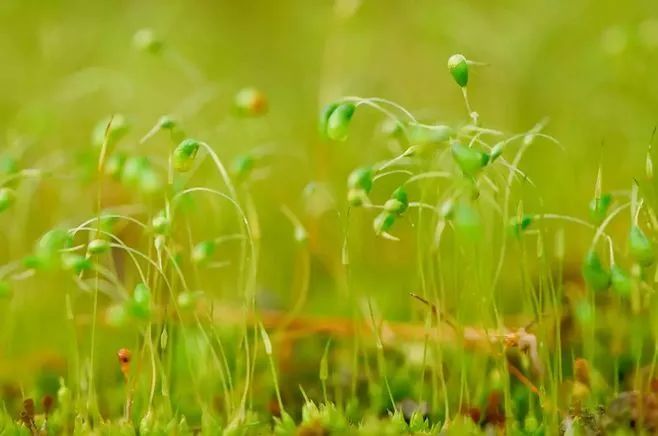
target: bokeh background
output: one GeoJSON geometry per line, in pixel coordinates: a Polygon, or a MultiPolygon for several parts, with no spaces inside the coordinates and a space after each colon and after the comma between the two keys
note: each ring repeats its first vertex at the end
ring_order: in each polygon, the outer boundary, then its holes
{"type": "MultiPolygon", "coordinates": [[[[538,187],[527,202],[556,212],[585,217],[600,161],[606,190],[629,189],[633,177],[642,174],[646,150],[658,118],[658,17],[654,1],[605,2],[592,0],[484,1],[251,1],[71,1],[5,0],[0,3],[0,151],[17,154],[25,167],[56,168],[67,175],[22,187],[22,215],[0,216],[0,260],[4,263],[27,254],[38,236],[54,225],[72,225],[93,215],[96,190],[90,176],[95,164],[90,137],[96,122],[113,113],[123,113],[133,127],[122,148],[135,152],[166,157],[169,145],[161,138],[139,146],[138,141],[164,113],[177,115],[190,135],[210,143],[224,160],[261,146],[276,153],[267,161],[265,177],[250,184],[263,234],[258,286],[274,308],[289,305],[298,257],[290,224],[279,208],[285,204],[303,217],[303,189],[310,182],[320,183],[342,203],[346,176],[356,166],[391,155],[376,128],[382,117],[366,110],[356,116],[348,142],[327,144],[317,136],[316,121],[320,105],[344,95],[377,96],[393,99],[429,121],[460,123],[466,116],[461,95],[447,72],[446,61],[455,52],[489,65],[474,70],[469,87],[470,98],[484,125],[511,133],[526,131],[545,116],[551,119],[545,131],[559,139],[566,151],[545,143],[531,150],[521,166],[538,187]],[[270,110],[265,118],[239,119],[231,112],[232,95],[245,86],[255,86],[267,94],[270,110]],[[152,28],[176,56],[166,59],[134,51],[131,38],[141,28],[152,28]]],[[[408,319],[414,303],[405,294],[417,284],[411,227],[400,231],[412,241],[395,244],[374,237],[369,217],[354,237],[352,260],[356,284],[376,293],[378,305],[388,319],[408,319]]],[[[57,283],[27,279],[6,313],[12,313],[12,328],[4,330],[16,352],[41,347],[55,349],[68,342],[64,334],[37,332],[34,314],[61,327],[65,308],[57,283]],[[36,331],[30,340],[21,340],[22,331],[36,331]]],[[[328,315],[349,312],[349,304],[341,300],[334,272],[340,264],[341,226],[332,214],[316,220],[304,218],[314,232],[311,297],[307,312],[328,315]]],[[[568,256],[578,262],[591,234],[575,233],[569,235],[568,256]]],[[[231,295],[230,281],[219,272],[209,278],[217,296],[231,295]]],[[[222,224],[199,216],[199,237],[210,237],[222,230],[222,224]]],[[[107,203],[131,203],[131,193],[116,187],[107,203]]],[[[197,183],[220,185],[210,169],[198,173],[197,183]]]]}

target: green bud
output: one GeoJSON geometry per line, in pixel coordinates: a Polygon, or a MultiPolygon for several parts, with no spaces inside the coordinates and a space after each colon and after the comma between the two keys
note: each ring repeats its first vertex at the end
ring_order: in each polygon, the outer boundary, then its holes
{"type": "Polygon", "coordinates": [[[366,203],[368,198],[367,193],[362,189],[358,189],[354,188],[348,190],[348,202],[351,206],[355,207],[359,207],[366,203]]]}
{"type": "Polygon", "coordinates": [[[363,190],[366,194],[370,192],[372,188],[374,175],[373,170],[369,167],[363,167],[355,169],[349,176],[348,179],[348,189],[359,189],[363,190]]]}
{"type": "Polygon", "coordinates": [[[637,225],[632,225],[629,236],[629,246],[631,255],[642,267],[650,266],[655,260],[655,255],[653,250],[653,246],[651,242],[644,233],[637,225]]]}
{"type": "Polygon", "coordinates": [[[602,291],[608,288],[611,278],[609,272],[605,270],[598,255],[595,251],[591,250],[586,255],[583,263],[582,270],[583,277],[589,288],[595,291],[602,291]]]}
{"type": "Polygon", "coordinates": [[[348,134],[350,122],[354,114],[356,107],[353,103],[343,103],[338,105],[330,115],[327,121],[327,135],[330,139],[338,141],[346,141],[348,134]]]}
{"type": "Polygon", "coordinates": [[[254,167],[255,159],[249,154],[242,154],[244,155],[237,156],[233,162],[232,167],[232,171],[234,175],[238,178],[242,179],[246,178],[254,167]]]}
{"type": "Polygon", "coordinates": [[[165,211],[161,211],[154,216],[151,222],[151,226],[156,234],[166,234],[170,231],[171,223],[167,216],[165,211]]]}
{"type": "Polygon", "coordinates": [[[162,51],[164,45],[162,41],[158,38],[156,36],[152,29],[142,29],[137,31],[133,37],[133,45],[137,50],[151,53],[156,54],[162,51]]]}
{"type": "Polygon", "coordinates": [[[87,252],[94,255],[101,254],[106,252],[110,249],[110,245],[108,241],[103,239],[94,239],[89,242],[87,246],[87,252]]]}
{"type": "Polygon", "coordinates": [[[125,164],[127,159],[123,153],[114,153],[106,160],[105,165],[105,173],[110,176],[117,179],[121,176],[125,164]]]}
{"type": "Polygon", "coordinates": [[[0,213],[10,208],[15,201],[16,197],[15,192],[10,188],[4,187],[0,189],[0,213]]]}
{"type": "Polygon", "coordinates": [[[11,287],[8,281],[4,280],[0,280],[0,299],[5,299],[10,298],[13,294],[11,287]]]}
{"type": "Polygon", "coordinates": [[[112,117],[107,117],[96,124],[92,134],[92,142],[94,146],[101,147],[107,139],[107,146],[111,147],[120,141],[130,130],[130,126],[126,118],[122,114],[117,114],[112,117]]]}
{"type": "Polygon", "coordinates": [[[62,265],[64,269],[73,271],[75,274],[79,274],[84,271],[91,269],[92,265],[91,260],[79,254],[75,253],[64,253],[62,256],[62,265]]]}
{"type": "Polygon", "coordinates": [[[130,314],[136,318],[145,320],[151,317],[151,293],[149,288],[143,283],[140,283],[135,286],[131,300],[129,302],[128,310],[130,314]]]}
{"type": "Polygon", "coordinates": [[[510,225],[510,229],[513,236],[519,238],[523,232],[532,224],[533,220],[532,215],[524,215],[521,217],[516,217],[512,218],[510,225]]]}
{"type": "Polygon", "coordinates": [[[593,198],[590,202],[588,207],[591,220],[596,224],[600,224],[605,218],[607,214],[609,207],[612,202],[612,194],[603,194],[598,198],[593,198]]]}
{"type": "Polygon", "coordinates": [[[450,73],[456,82],[460,87],[466,87],[468,83],[469,77],[468,63],[466,59],[462,54],[456,54],[451,56],[448,60],[448,68],[450,73]]]}
{"type": "Polygon", "coordinates": [[[327,133],[328,126],[328,122],[329,118],[334,111],[338,107],[339,103],[327,103],[321,110],[319,115],[318,124],[318,132],[322,138],[328,138],[327,133]]]}
{"type": "Polygon", "coordinates": [[[384,211],[377,215],[373,222],[374,233],[378,235],[385,232],[388,232],[395,222],[395,215],[386,211],[384,211]]]}
{"type": "Polygon", "coordinates": [[[200,143],[194,139],[189,138],[184,140],[174,149],[172,157],[173,165],[174,169],[179,172],[186,172],[190,170],[200,147],[200,143]]]}
{"type": "Polygon", "coordinates": [[[234,106],[239,114],[245,116],[257,116],[265,114],[267,112],[268,106],[267,98],[262,92],[255,88],[251,87],[239,90],[234,99],[234,106]]]}
{"type": "Polygon", "coordinates": [[[454,142],[451,147],[453,158],[465,175],[472,177],[485,166],[486,166],[489,161],[489,156],[488,154],[460,144],[461,143],[454,142]]]}
{"type": "Polygon", "coordinates": [[[193,262],[198,264],[207,262],[212,256],[216,250],[216,242],[213,240],[207,240],[201,242],[194,246],[191,254],[191,258],[193,262]]]}
{"type": "Polygon", "coordinates": [[[630,296],[632,288],[632,284],[630,275],[621,267],[617,264],[613,264],[611,268],[611,281],[613,289],[622,297],[626,297],[630,296]]]}

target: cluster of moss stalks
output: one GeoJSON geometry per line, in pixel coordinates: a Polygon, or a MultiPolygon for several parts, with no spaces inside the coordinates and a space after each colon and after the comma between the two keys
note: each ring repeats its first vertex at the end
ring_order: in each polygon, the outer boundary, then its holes
{"type": "MultiPolygon", "coordinates": [[[[604,428],[653,427],[653,385],[656,353],[646,355],[647,345],[658,341],[650,313],[655,301],[654,233],[658,227],[651,147],[644,176],[627,191],[605,192],[600,170],[588,219],[527,210],[516,186],[537,190],[531,178],[519,168],[524,153],[535,143],[558,143],[538,126],[514,136],[484,126],[468,100],[469,73],[477,63],[457,54],[449,59],[448,69],[464,96],[467,120],[459,126],[422,122],[400,105],[382,98],[346,97],[324,106],[319,115],[319,135],[336,143],[348,140],[357,113],[367,107],[383,114],[382,135],[395,152],[393,158],[356,168],[348,177],[345,200],[326,202],[341,218],[344,239],[337,246],[354,315],[350,340],[323,343],[315,362],[317,378],[283,386],[277,353],[287,328],[303,312],[309,278],[304,279],[294,307],[274,322],[264,316],[256,300],[260,229],[249,181],[265,161],[263,152],[245,153],[226,166],[211,145],[188,136],[181,121],[163,115],[139,144],[169,136],[169,153],[146,157],[125,144],[131,130],[127,117],[116,114],[100,122],[91,137],[95,149],[96,213],[76,225],[56,227],[44,233],[27,256],[0,267],[0,297],[10,300],[26,277],[65,278],[83,291],[83,296],[66,292],[67,320],[72,330],[71,372],[50,392],[17,395],[6,401],[0,424],[3,434],[263,434],[468,434],[482,430],[512,434],[554,434],[558,432],[602,432],[604,428]],[[376,295],[351,288],[352,248],[366,236],[353,237],[351,221],[371,216],[373,235],[394,244],[415,234],[420,288],[415,295],[423,323],[389,327],[377,310],[376,295]],[[236,315],[232,325],[219,330],[214,298],[199,289],[199,271],[227,266],[226,253],[233,253],[239,298],[229,311],[236,315]],[[114,394],[98,378],[98,324],[103,321],[113,328],[137,332],[136,343],[117,350],[116,372],[120,387],[114,394]],[[583,286],[569,292],[562,274],[565,246],[563,225],[592,233],[592,243],[582,262],[583,286]],[[191,198],[205,198],[232,220],[231,231],[209,239],[195,240],[191,198]],[[501,308],[500,278],[511,252],[524,282],[514,297],[529,323],[509,328],[501,308]],[[126,188],[140,202],[136,208],[106,208],[102,200],[110,182],[126,188]],[[610,326],[620,322],[632,330],[632,345],[609,357],[602,341],[620,339],[610,326]],[[629,212],[628,240],[621,247],[607,231],[609,224],[624,211],[629,212]],[[219,176],[219,184],[195,186],[193,176],[209,160],[219,176]],[[78,306],[87,306],[89,348],[78,344],[78,306]],[[123,240],[122,229],[135,228],[143,241],[133,245],[123,240]],[[421,333],[407,342],[390,339],[397,330],[421,333]],[[620,385],[619,374],[630,374],[628,385],[620,385]],[[120,272],[115,262],[119,255],[125,262],[120,272]],[[638,322],[619,321],[629,314],[638,322]],[[611,409],[598,411],[611,398],[611,409]],[[567,331],[564,322],[567,317],[574,327],[567,331]],[[293,396],[304,399],[298,408],[293,396]]],[[[0,213],[9,214],[20,205],[22,183],[52,176],[50,171],[20,165],[18,160],[6,155],[0,167],[0,213]]],[[[268,111],[267,96],[253,87],[238,92],[233,103],[237,117],[260,117],[268,111]]],[[[150,31],[140,31],[134,41],[141,51],[179,62],[188,73],[190,67],[150,31]]],[[[284,208],[301,251],[308,254],[307,217],[284,208]]]]}

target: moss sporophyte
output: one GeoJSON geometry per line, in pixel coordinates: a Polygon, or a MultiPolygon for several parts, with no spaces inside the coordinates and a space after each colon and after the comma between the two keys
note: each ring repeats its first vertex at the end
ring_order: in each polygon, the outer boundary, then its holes
{"type": "MultiPolygon", "coordinates": [[[[450,93],[462,92],[468,115],[442,104],[415,112],[385,97],[332,96],[308,126],[308,137],[292,122],[282,94],[267,95],[255,86],[219,87],[157,33],[146,28],[135,33],[132,64],[173,72],[183,82],[158,98],[172,101],[171,112],[116,113],[75,132],[65,132],[68,111],[62,110],[54,129],[29,107],[13,119],[0,160],[0,218],[17,230],[2,235],[1,251],[14,259],[0,266],[0,303],[6,321],[0,339],[12,370],[14,357],[27,356],[20,381],[5,380],[0,432],[11,434],[319,434],[526,434],[576,433],[591,424],[595,435],[627,430],[652,433],[658,426],[648,409],[657,402],[655,292],[658,277],[654,247],[658,218],[651,145],[644,160],[644,177],[637,177],[629,190],[603,188],[603,158],[599,164],[595,190],[576,203],[575,216],[547,211],[581,192],[574,187],[565,198],[546,195],[563,181],[536,177],[537,167],[525,161],[527,151],[545,143],[560,144],[546,132],[545,120],[515,135],[487,126],[469,106],[467,91],[477,85],[477,63],[457,53],[442,71],[450,93]],[[60,350],[63,357],[32,365],[31,339],[42,355],[39,325],[30,317],[48,313],[49,348],[60,350]],[[71,140],[80,137],[79,150],[54,153],[48,145],[71,140]],[[284,185],[277,182],[302,166],[284,185]]],[[[58,105],[73,100],[86,110],[95,100],[76,95],[97,88],[88,76],[107,85],[113,104],[126,106],[127,97],[103,68],[64,81],[76,96],[56,99],[58,105]]],[[[583,165],[579,174],[594,175],[594,166],[583,165]]],[[[323,85],[321,96],[337,88],[323,85]]]]}

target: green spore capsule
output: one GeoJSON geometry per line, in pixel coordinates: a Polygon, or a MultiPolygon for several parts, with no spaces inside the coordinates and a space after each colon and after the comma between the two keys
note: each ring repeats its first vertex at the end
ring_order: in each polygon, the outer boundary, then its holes
{"type": "Polygon", "coordinates": [[[496,144],[491,148],[490,157],[490,161],[492,162],[499,158],[502,155],[504,147],[504,143],[501,142],[496,144]]]}
{"type": "Polygon", "coordinates": [[[602,195],[598,198],[593,198],[589,203],[588,207],[590,218],[594,223],[599,224],[604,220],[607,215],[608,211],[613,199],[612,195],[607,193],[602,195]]]}
{"type": "Polygon", "coordinates": [[[444,219],[452,219],[454,216],[455,203],[452,199],[448,199],[440,206],[439,213],[440,217],[444,219]]]}
{"type": "Polygon", "coordinates": [[[64,253],[62,256],[62,265],[64,269],[73,271],[76,274],[80,274],[80,273],[91,269],[92,265],[91,260],[79,254],[75,253],[64,253]]]}
{"type": "Polygon", "coordinates": [[[318,131],[319,135],[323,138],[328,138],[327,132],[328,128],[328,122],[331,115],[340,104],[333,102],[324,105],[320,111],[318,119],[318,131]]]}
{"type": "Polygon", "coordinates": [[[468,61],[462,54],[456,54],[451,56],[448,60],[448,68],[450,73],[457,84],[462,88],[467,86],[469,78],[469,74],[468,61]]]}
{"type": "Polygon", "coordinates": [[[121,173],[121,182],[129,186],[134,186],[139,183],[142,173],[151,168],[151,164],[148,158],[144,156],[131,156],[126,160],[121,173]]]}
{"type": "Polygon", "coordinates": [[[480,238],[482,230],[481,218],[478,212],[473,206],[466,202],[462,202],[455,206],[452,217],[456,229],[461,236],[469,240],[474,241],[478,240],[480,238]]]}
{"type": "Polygon", "coordinates": [[[587,299],[581,299],[575,304],[574,309],[574,313],[575,317],[581,325],[587,325],[591,324],[594,319],[595,311],[594,307],[589,303],[587,299]]]}
{"type": "Polygon", "coordinates": [[[34,255],[29,255],[24,258],[22,262],[24,267],[27,269],[31,269],[38,270],[44,268],[46,265],[44,261],[40,256],[34,255]]]}
{"type": "Polygon", "coordinates": [[[14,204],[16,197],[15,193],[13,189],[6,187],[2,187],[4,188],[0,188],[0,213],[5,211],[11,207],[14,204]]]}
{"type": "Polygon", "coordinates": [[[404,186],[400,186],[393,192],[390,199],[385,202],[384,206],[385,210],[392,213],[399,215],[403,214],[408,208],[409,203],[408,199],[408,195],[404,186]]]}
{"type": "Polygon", "coordinates": [[[354,114],[356,107],[353,103],[342,103],[335,108],[330,115],[327,121],[327,136],[331,139],[337,141],[345,141],[348,136],[350,122],[354,114]]]}
{"type": "Polygon", "coordinates": [[[117,114],[112,117],[107,117],[96,124],[92,134],[92,141],[93,145],[100,148],[105,142],[107,139],[107,147],[112,147],[122,139],[130,130],[130,125],[125,117],[121,114],[117,114]]]}
{"type": "Polygon", "coordinates": [[[304,227],[300,226],[295,226],[294,233],[294,239],[297,243],[301,244],[305,244],[308,240],[308,233],[304,227]]]}
{"type": "Polygon", "coordinates": [[[6,299],[11,298],[12,294],[13,294],[9,282],[5,280],[0,280],[0,299],[6,299]]]}
{"type": "Polygon", "coordinates": [[[72,238],[69,232],[63,229],[57,228],[49,231],[44,234],[37,243],[36,250],[36,254],[50,255],[54,254],[60,250],[71,247],[72,245],[72,238]]]}
{"type": "Polygon", "coordinates": [[[155,54],[161,52],[164,46],[163,42],[158,38],[152,29],[141,29],[135,33],[133,37],[133,45],[136,50],[150,53],[155,54]]]}
{"type": "Polygon", "coordinates": [[[108,325],[114,327],[119,327],[125,324],[127,317],[127,312],[125,306],[118,304],[116,304],[108,307],[105,313],[105,318],[108,325]]]}
{"type": "Polygon", "coordinates": [[[387,211],[383,211],[375,217],[373,223],[373,227],[375,234],[379,235],[391,229],[395,222],[395,215],[387,211]]]}
{"type": "Polygon", "coordinates": [[[158,124],[159,128],[165,130],[169,130],[173,129],[177,127],[177,123],[175,119],[170,116],[166,115],[164,115],[158,120],[158,124]]]}
{"type": "Polygon", "coordinates": [[[533,217],[530,215],[524,215],[521,217],[515,217],[511,219],[510,226],[510,230],[513,236],[520,238],[521,234],[531,225],[533,221],[533,217]]]}
{"type": "Polygon", "coordinates": [[[234,101],[235,108],[239,115],[246,116],[258,116],[263,115],[267,112],[268,106],[267,97],[258,89],[251,87],[241,89],[235,96],[234,101]]]}
{"type": "Polygon", "coordinates": [[[151,221],[151,226],[156,234],[160,235],[164,235],[168,233],[171,227],[171,223],[165,211],[161,211],[155,215],[151,221]]]}
{"type": "Polygon", "coordinates": [[[195,307],[194,306],[202,296],[204,294],[200,291],[186,291],[179,294],[177,298],[177,302],[179,306],[182,310],[189,310],[195,307]]]}
{"type": "Polygon", "coordinates": [[[528,434],[534,434],[541,428],[537,419],[534,415],[529,414],[525,417],[524,421],[523,430],[528,434]]]}
{"type": "Polygon", "coordinates": [[[104,239],[94,239],[89,242],[87,246],[87,253],[95,255],[102,254],[110,250],[110,245],[108,241],[104,239]]]}
{"type": "Polygon", "coordinates": [[[464,146],[458,142],[454,142],[451,147],[453,158],[463,173],[467,176],[473,177],[489,162],[490,158],[488,154],[472,148],[464,146]]]}
{"type": "Polygon", "coordinates": [[[623,268],[616,264],[611,266],[611,282],[613,290],[622,297],[626,297],[630,296],[632,288],[632,284],[630,275],[626,272],[623,268]]]}
{"type": "Polygon", "coordinates": [[[651,242],[645,234],[637,225],[632,225],[629,235],[629,247],[631,256],[642,266],[645,267],[649,266],[655,262],[655,255],[653,250],[653,246],[651,242]]]}
{"type": "Polygon", "coordinates": [[[610,273],[604,268],[598,255],[595,251],[591,250],[587,252],[587,253],[583,262],[582,271],[583,277],[589,288],[595,291],[603,291],[609,287],[611,279],[610,273]]]}
{"type": "Polygon", "coordinates": [[[122,153],[114,153],[106,160],[105,165],[105,174],[106,174],[116,179],[120,178],[125,164],[127,159],[126,155],[122,153]]]}
{"type": "Polygon", "coordinates": [[[366,194],[370,192],[372,188],[374,172],[371,167],[363,167],[355,169],[349,176],[348,179],[348,189],[358,189],[363,190],[366,194]]]}
{"type": "Polygon", "coordinates": [[[213,240],[208,240],[197,243],[192,249],[191,258],[193,262],[198,264],[207,262],[212,257],[216,250],[216,242],[213,240]]]}
{"type": "Polygon", "coordinates": [[[254,167],[255,161],[254,157],[249,154],[245,154],[236,157],[232,164],[231,168],[233,173],[238,179],[242,179],[246,178],[254,167]]]}
{"type": "Polygon", "coordinates": [[[140,283],[135,286],[132,297],[129,301],[128,312],[136,318],[146,320],[150,318],[151,314],[151,291],[144,283],[140,283]]]}
{"type": "Polygon", "coordinates": [[[149,167],[143,170],[140,174],[138,185],[140,191],[145,194],[153,194],[158,192],[162,189],[163,185],[163,181],[161,177],[154,169],[149,167]]]}
{"type": "Polygon", "coordinates": [[[108,233],[112,233],[115,224],[117,223],[118,219],[117,217],[106,213],[100,216],[99,222],[97,222],[101,230],[108,233]]]}
{"type": "Polygon", "coordinates": [[[172,156],[172,161],[174,169],[179,172],[186,172],[191,169],[200,147],[200,143],[194,139],[189,138],[182,141],[174,150],[172,156]]]}
{"type": "Polygon", "coordinates": [[[384,209],[388,212],[393,213],[398,215],[401,214],[404,208],[404,204],[399,201],[400,200],[394,199],[388,199],[385,203],[384,205],[384,209]]]}
{"type": "Polygon", "coordinates": [[[350,206],[357,207],[361,206],[367,202],[368,196],[366,192],[362,189],[353,188],[348,190],[347,200],[350,206]]]}
{"type": "Polygon", "coordinates": [[[11,156],[4,156],[0,158],[0,175],[6,176],[16,174],[19,170],[19,168],[17,160],[11,156]]]}

